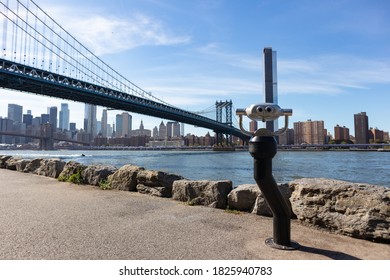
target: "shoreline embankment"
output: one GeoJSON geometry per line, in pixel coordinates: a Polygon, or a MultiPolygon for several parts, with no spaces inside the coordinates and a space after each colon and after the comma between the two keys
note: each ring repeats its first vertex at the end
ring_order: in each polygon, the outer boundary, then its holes
{"type": "MultiPolygon", "coordinates": [[[[179,175],[153,170],[147,170],[143,167],[132,165],[125,165],[119,168],[111,166],[95,165],[86,165],[73,161],[66,162],[59,159],[52,159],[42,158],[30,159],[16,158],[9,155],[0,157],[0,168],[29,173],[55,178],[60,181],[81,184],[92,185],[104,190],[114,189],[124,191],[136,192],[153,196],[169,198],[191,205],[199,205],[233,211],[241,211],[269,217],[273,215],[258,187],[252,184],[233,186],[230,180],[213,181],[203,180],[189,180],[179,175]]],[[[293,219],[297,219],[301,224],[323,230],[360,239],[384,243],[390,243],[390,189],[381,186],[353,183],[344,181],[319,178],[303,178],[278,186],[291,209],[293,219]]]]}

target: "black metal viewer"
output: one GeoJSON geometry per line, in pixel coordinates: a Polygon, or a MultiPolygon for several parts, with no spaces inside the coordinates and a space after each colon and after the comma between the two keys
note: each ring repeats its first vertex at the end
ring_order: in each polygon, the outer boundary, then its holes
{"type": "Polygon", "coordinates": [[[264,103],[260,104],[255,104],[245,109],[237,109],[236,113],[239,117],[239,124],[242,132],[252,137],[249,143],[249,151],[254,159],[254,176],[255,180],[270,208],[273,214],[273,238],[266,239],[265,244],[271,247],[284,250],[293,250],[298,249],[300,245],[290,240],[291,226],[290,221],[291,217],[291,213],[290,209],[278,188],[272,174],[272,158],[277,154],[277,144],[274,136],[284,133],[288,127],[288,117],[292,115],[292,109],[281,109],[277,104],[271,103],[264,103]],[[277,119],[281,116],[285,116],[285,127],[277,132],[273,132],[265,128],[261,128],[254,132],[249,132],[244,129],[242,123],[242,119],[244,115],[253,120],[260,121],[272,121],[277,119]]]}

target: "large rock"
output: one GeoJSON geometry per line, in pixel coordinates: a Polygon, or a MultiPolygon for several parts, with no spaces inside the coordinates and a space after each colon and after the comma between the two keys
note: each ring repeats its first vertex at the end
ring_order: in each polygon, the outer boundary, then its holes
{"type": "Polygon", "coordinates": [[[91,165],[89,166],[81,172],[85,184],[99,186],[100,183],[106,181],[109,175],[113,174],[117,169],[116,168],[112,166],[98,165],[91,165]]]}
{"type": "Polygon", "coordinates": [[[63,170],[65,165],[65,162],[59,159],[45,159],[41,161],[41,164],[39,168],[35,170],[35,174],[54,178],[58,178],[58,177],[63,170]]]}
{"type": "Polygon", "coordinates": [[[248,211],[252,212],[253,208],[254,208],[255,202],[258,196],[261,193],[260,190],[256,184],[243,184],[245,185],[240,185],[233,189],[228,195],[228,204],[229,208],[234,209],[236,209],[242,211],[248,211]]]}
{"type": "Polygon", "coordinates": [[[378,241],[383,242],[390,242],[390,189],[378,186],[353,183],[342,181],[326,179],[301,179],[290,182],[290,186],[294,189],[291,198],[292,207],[299,220],[305,224],[312,225],[338,233],[358,238],[378,241]]]}
{"type": "Polygon", "coordinates": [[[232,189],[232,181],[208,181],[204,180],[198,181],[182,180],[178,180],[173,183],[173,189],[172,191],[173,199],[181,201],[187,202],[193,205],[202,205],[211,207],[216,208],[225,209],[227,205],[227,197],[229,193],[232,189]]]}
{"type": "MultiPolygon", "coordinates": [[[[260,192],[261,193],[257,196],[255,204],[252,213],[254,214],[271,217],[273,216],[273,214],[269,206],[262,193],[260,192]]],[[[293,212],[292,209],[291,203],[289,199],[290,198],[292,193],[291,189],[288,184],[282,184],[277,186],[280,192],[285,200],[287,205],[290,209],[291,213],[291,218],[296,218],[296,217],[293,212]]]]}
{"type": "Polygon", "coordinates": [[[17,170],[16,165],[16,163],[20,160],[22,159],[20,158],[10,157],[9,159],[5,161],[5,168],[11,170],[15,170],[13,171],[17,170]]]}
{"type": "Polygon", "coordinates": [[[1,156],[0,157],[0,168],[6,168],[6,162],[11,158],[13,157],[9,155],[3,155],[1,156]]]}
{"type": "Polygon", "coordinates": [[[137,175],[137,180],[138,184],[136,188],[141,193],[148,194],[161,197],[172,197],[172,186],[175,181],[184,179],[183,177],[174,174],[166,173],[161,171],[147,170],[140,170],[137,175]]]}
{"type": "Polygon", "coordinates": [[[32,162],[30,161],[32,160],[21,159],[23,158],[17,158],[11,157],[5,162],[5,166],[7,169],[14,170],[21,172],[23,172],[28,163],[32,162]]]}
{"type": "Polygon", "coordinates": [[[24,171],[26,167],[31,161],[32,160],[25,159],[21,159],[19,160],[15,163],[16,167],[16,171],[23,172],[24,172],[24,171]]]}
{"type": "Polygon", "coordinates": [[[41,166],[41,162],[44,160],[42,158],[38,158],[30,161],[25,167],[23,171],[23,172],[28,173],[35,173],[35,171],[41,166]]]}
{"type": "Polygon", "coordinates": [[[108,180],[112,189],[116,189],[126,191],[136,191],[137,183],[138,185],[137,179],[137,175],[139,171],[144,170],[144,168],[142,167],[131,165],[124,165],[113,173],[113,174],[108,177],[108,180]]]}
{"type": "Polygon", "coordinates": [[[88,167],[80,163],[74,161],[70,161],[66,163],[61,173],[59,174],[58,179],[61,181],[68,181],[72,176],[73,175],[79,175],[81,180],[81,174],[83,170],[87,168],[88,167]]]}

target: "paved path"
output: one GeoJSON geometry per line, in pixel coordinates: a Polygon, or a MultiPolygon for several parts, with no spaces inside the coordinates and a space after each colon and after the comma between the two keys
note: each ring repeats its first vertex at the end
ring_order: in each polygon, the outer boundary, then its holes
{"type": "Polygon", "coordinates": [[[264,240],[272,235],[272,219],[250,214],[232,214],[222,210],[196,206],[189,206],[170,199],[158,198],[131,192],[115,191],[103,191],[95,187],[74,185],[60,182],[54,179],[35,175],[0,169],[0,259],[227,259],[381,259],[390,260],[390,246],[328,233],[302,226],[296,221],[292,221],[292,238],[303,246],[298,251],[283,251],[265,247],[264,240]]]}

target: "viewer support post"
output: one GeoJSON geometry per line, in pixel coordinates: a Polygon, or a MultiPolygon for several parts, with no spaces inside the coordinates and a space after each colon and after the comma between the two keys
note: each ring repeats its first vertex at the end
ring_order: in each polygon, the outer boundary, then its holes
{"type": "Polygon", "coordinates": [[[239,124],[242,131],[252,137],[249,143],[249,151],[254,159],[254,176],[255,180],[270,208],[273,214],[273,238],[266,239],[265,244],[271,247],[284,250],[294,250],[299,248],[299,244],[291,241],[290,237],[291,227],[290,223],[291,215],[290,209],[285,200],[280,192],[272,174],[272,160],[277,152],[277,144],[274,136],[284,133],[288,127],[288,117],[292,115],[292,109],[281,109],[277,104],[271,103],[263,103],[261,104],[255,104],[245,109],[237,109],[236,113],[239,117],[239,124]],[[281,116],[285,116],[285,127],[277,132],[273,132],[264,128],[259,129],[254,132],[248,132],[243,128],[242,121],[244,115],[253,120],[270,121],[277,119],[281,116]]]}

